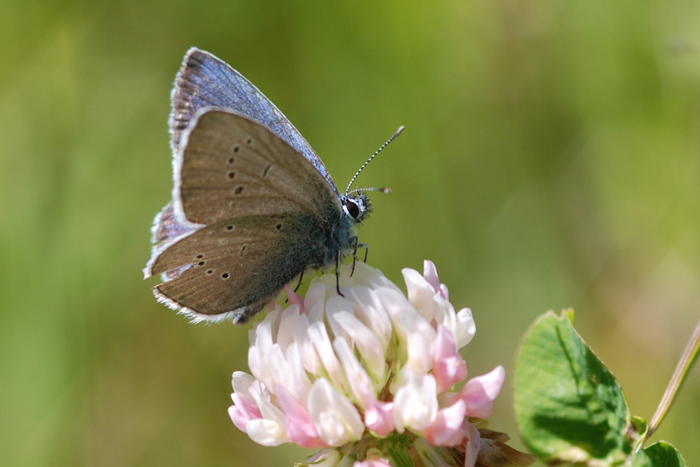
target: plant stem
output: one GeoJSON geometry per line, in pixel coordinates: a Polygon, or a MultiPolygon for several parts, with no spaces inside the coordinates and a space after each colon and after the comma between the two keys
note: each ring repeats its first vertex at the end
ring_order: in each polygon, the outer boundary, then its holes
{"type": "Polygon", "coordinates": [[[685,349],[661,400],[650,422],[648,431],[645,438],[645,441],[649,439],[656,430],[664,418],[671,406],[677,393],[694,363],[697,359],[700,349],[700,322],[699,322],[688,344],[685,349]]]}

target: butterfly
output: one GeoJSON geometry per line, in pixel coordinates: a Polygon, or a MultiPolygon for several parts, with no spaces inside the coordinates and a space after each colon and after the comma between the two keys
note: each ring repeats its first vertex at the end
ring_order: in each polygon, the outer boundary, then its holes
{"type": "MultiPolygon", "coordinates": [[[[336,278],[340,261],[364,245],[358,242],[356,228],[371,212],[371,203],[365,191],[390,191],[384,187],[349,191],[360,170],[353,178],[345,193],[339,193],[325,165],[300,133],[267,97],[232,67],[208,52],[193,48],[187,52],[175,82],[170,120],[171,146],[174,156],[174,185],[171,202],[156,216],[152,230],[153,254],[144,271],[145,279],[160,273],[164,282],[153,288],[159,301],[199,322],[230,319],[236,324],[244,324],[274,299],[285,285],[308,270],[336,267],[336,278]]],[[[364,164],[362,168],[401,132],[402,127],[364,164]]]]}

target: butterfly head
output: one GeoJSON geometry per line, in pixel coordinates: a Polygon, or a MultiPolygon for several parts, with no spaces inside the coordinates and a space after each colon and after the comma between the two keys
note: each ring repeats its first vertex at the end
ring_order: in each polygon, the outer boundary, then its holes
{"type": "Polygon", "coordinates": [[[341,197],[341,202],[344,214],[351,219],[357,224],[361,223],[364,219],[371,211],[371,202],[369,198],[365,193],[357,192],[353,194],[344,196],[341,197]]]}

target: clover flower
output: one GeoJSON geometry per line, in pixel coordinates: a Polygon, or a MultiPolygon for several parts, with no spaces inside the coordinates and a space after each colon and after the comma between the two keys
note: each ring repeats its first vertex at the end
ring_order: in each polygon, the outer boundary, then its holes
{"type": "Polygon", "coordinates": [[[446,286],[440,283],[434,263],[426,261],[423,275],[412,269],[403,269],[407,296],[380,272],[362,263],[357,264],[353,275],[346,265],[341,272],[345,287],[337,294],[335,274],[328,274],[314,280],[304,299],[288,288],[289,305],[284,308],[276,303],[263,321],[250,331],[249,365],[252,375],[238,371],[233,374],[233,405],[228,409],[233,423],[257,443],[268,446],[293,443],[303,447],[323,449],[299,465],[373,467],[396,465],[434,466],[474,466],[529,465],[535,459],[505,446],[507,435],[487,430],[482,419],[492,414],[494,402],[504,382],[505,372],[500,365],[490,373],[467,380],[467,365],[457,350],[471,342],[476,329],[470,308],[454,311],[446,286]],[[459,390],[454,387],[465,381],[459,390]]]}

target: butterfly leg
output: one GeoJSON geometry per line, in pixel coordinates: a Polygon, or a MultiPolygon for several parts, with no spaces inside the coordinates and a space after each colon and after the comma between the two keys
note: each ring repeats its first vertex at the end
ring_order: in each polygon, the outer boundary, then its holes
{"type": "MultiPolygon", "coordinates": [[[[299,278],[298,282],[294,289],[294,292],[297,292],[301,285],[305,271],[302,271],[299,278]]],[[[285,301],[285,303],[289,303],[289,299],[288,297],[285,301]]]]}
{"type": "Polygon", "coordinates": [[[344,295],[340,290],[339,282],[340,268],[339,270],[340,262],[340,251],[338,251],[336,255],[336,284],[337,292],[340,296],[344,297],[344,295]]]}
{"type": "Polygon", "coordinates": [[[363,262],[367,264],[368,253],[369,249],[369,245],[364,243],[358,243],[358,239],[359,238],[355,237],[353,238],[355,245],[354,244],[353,259],[353,263],[352,267],[351,276],[352,277],[354,273],[356,261],[357,259],[357,252],[359,248],[363,248],[365,249],[365,253],[363,262]]]}
{"type": "Polygon", "coordinates": [[[297,292],[301,285],[304,276],[304,272],[303,269],[300,275],[299,280],[294,290],[294,292],[297,292]]]}
{"type": "Polygon", "coordinates": [[[357,251],[360,244],[358,242],[358,238],[359,237],[355,236],[351,238],[354,244],[353,255],[353,260],[351,272],[350,276],[352,277],[354,274],[357,256],[357,251]]]}

